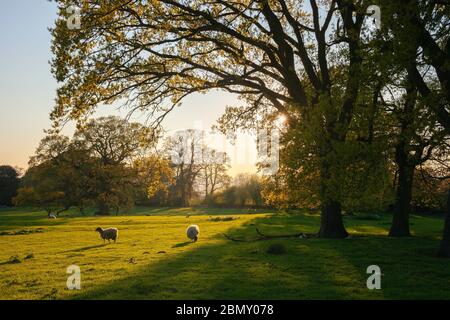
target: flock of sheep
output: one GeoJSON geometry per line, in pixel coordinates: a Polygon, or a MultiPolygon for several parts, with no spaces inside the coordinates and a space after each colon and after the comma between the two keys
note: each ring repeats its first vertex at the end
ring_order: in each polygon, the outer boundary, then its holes
{"type": "MultiPolygon", "coordinates": [[[[105,241],[108,240],[110,244],[111,239],[115,243],[118,238],[118,229],[112,227],[104,229],[100,227],[98,227],[95,231],[99,233],[101,238],[105,241]]],[[[186,233],[188,238],[194,242],[198,241],[199,229],[198,225],[191,225],[187,228],[186,233]]],[[[56,219],[56,215],[50,214],[48,216],[49,219],[56,219]]]]}
{"type": "MultiPolygon", "coordinates": [[[[112,239],[115,243],[118,238],[118,231],[120,231],[116,228],[108,228],[104,229],[100,227],[98,227],[95,231],[99,233],[101,238],[105,241],[107,240],[110,242],[112,239]]],[[[187,228],[186,233],[188,238],[194,242],[198,241],[199,229],[198,225],[191,225],[187,228]]]]}

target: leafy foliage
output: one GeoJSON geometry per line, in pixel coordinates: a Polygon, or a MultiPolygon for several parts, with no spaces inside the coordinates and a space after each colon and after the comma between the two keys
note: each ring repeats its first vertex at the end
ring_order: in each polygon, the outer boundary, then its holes
{"type": "Polygon", "coordinates": [[[11,206],[13,203],[13,198],[16,196],[20,181],[20,173],[19,169],[14,168],[10,166],[2,165],[0,168],[0,206],[11,206]]]}

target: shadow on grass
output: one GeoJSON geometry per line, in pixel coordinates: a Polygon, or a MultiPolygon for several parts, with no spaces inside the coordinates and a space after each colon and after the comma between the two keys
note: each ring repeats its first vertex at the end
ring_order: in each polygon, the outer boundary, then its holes
{"type": "Polygon", "coordinates": [[[108,245],[108,243],[102,243],[102,244],[90,246],[82,247],[77,249],[61,252],[64,253],[77,252],[81,252],[97,248],[103,247],[108,245]]]}
{"type": "MultiPolygon", "coordinates": [[[[216,244],[202,244],[201,240],[186,251],[168,253],[165,259],[152,264],[138,266],[128,276],[102,285],[86,284],[83,291],[72,297],[76,299],[384,299],[450,299],[450,276],[448,272],[448,260],[436,259],[432,254],[439,241],[431,239],[418,237],[407,239],[391,239],[387,237],[383,219],[375,223],[371,221],[363,222],[346,219],[345,224],[354,236],[348,239],[283,239],[249,242],[234,242],[226,240],[219,234],[215,235],[216,244]],[[366,286],[368,265],[380,265],[382,273],[382,290],[369,290],[366,286]],[[283,243],[288,253],[280,255],[269,255],[266,250],[272,243],[283,243]]],[[[255,230],[255,224],[268,235],[295,232],[313,232],[318,230],[319,217],[304,215],[273,215],[254,219],[238,228],[227,232],[234,237],[253,239],[257,236],[255,230]]],[[[172,248],[184,247],[183,242],[172,248]]]]}
{"type": "Polygon", "coordinates": [[[198,207],[136,207],[128,213],[124,214],[133,216],[137,215],[156,216],[162,215],[167,216],[179,216],[202,215],[208,215],[212,216],[217,215],[238,215],[247,214],[270,213],[275,213],[279,210],[267,209],[236,208],[220,208],[198,207]]]}
{"type": "Polygon", "coordinates": [[[11,261],[7,260],[9,261],[0,262],[0,266],[5,265],[18,264],[22,262],[17,262],[11,261]]]}
{"type": "Polygon", "coordinates": [[[62,217],[58,217],[57,219],[48,219],[48,216],[46,212],[32,209],[24,208],[9,208],[0,211],[0,231],[15,230],[13,229],[21,228],[22,229],[28,227],[41,226],[39,227],[46,226],[44,227],[50,226],[61,225],[67,223],[68,221],[62,217]]]}
{"type": "Polygon", "coordinates": [[[183,242],[173,245],[172,248],[178,248],[187,246],[193,243],[192,241],[185,241],[187,242],[183,242]]]}
{"type": "MultiPolygon", "coordinates": [[[[4,230],[9,230],[21,227],[46,226],[52,226],[64,224],[69,222],[71,218],[91,218],[114,217],[117,215],[103,216],[95,216],[95,208],[87,209],[85,213],[80,213],[78,209],[72,208],[67,211],[62,212],[56,219],[49,219],[46,212],[38,209],[23,207],[14,207],[12,208],[0,208],[0,231],[4,230]]],[[[210,216],[225,215],[233,216],[232,215],[277,213],[277,210],[269,209],[230,208],[187,207],[137,207],[127,212],[119,212],[118,216],[122,217],[139,216],[185,216],[206,215],[210,216]]]]}
{"type": "MultiPolygon", "coordinates": [[[[234,242],[226,240],[220,233],[214,237],[221,240],[215,244],[202,244],[201,240],[188,251],[169,253],[165,259],[154,264],[139,266],[125,278],[119,279],[96,287],[92,284],[86,284],[83,292],[71,297],[77,299],[315,299],[342,299],[355,297],[363,290],[368,291],[365,287],[365,277],[360,276],[359,270],[342,258],[334,244],[335,240],[305,239],[274,240],[250,242],[234,242]],[[282,255],[271,255],[266,252],[271,243],[281,242],[287,247],[287,253],[282,255]]],[[[281,230],[283,225],[294,231],[307,231],[317,227],[318,217],[273,216],[254,219],[240,228],[228,231],[235,237],[255,238],[255,223],[268,233],[276,234],[281,230]]],[[[179,248],[191,242],[177,244],[173,247],[179,248]]],[[[369,297],[381,297],[380,292],[369,297]]]]}
{"type": "MultiPolygon", "coordinates": [[[[357,227],[371,234],[365,236],[336,242],[335,247],[336,251],[351,264],[358,267],[361,277],[367,278],[366,268],[370,265],[376,265],[380,267],[382,274],[381,286],[384,297],[388,299],[450,299],[450,276],[448,269],[450,261],[445,259],[438,259],[435,254],[439,245],[439,239],[435,235],[440,232],[443,222],[441,218],[428,217],[420,221],[416,216],[411,216],[413,237],[403,238],[391,238],[387,236],[390,225],[391,216],[386,216],[383,220],[373,224],[369,222],[365,225],[357,227]]],[[[346,224],[353,228],[357,223],[348,219],[346,224]]]]}

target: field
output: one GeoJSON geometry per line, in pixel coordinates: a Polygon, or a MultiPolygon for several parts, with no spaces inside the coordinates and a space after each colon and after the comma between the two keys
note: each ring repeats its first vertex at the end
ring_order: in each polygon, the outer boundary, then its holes
{"type": "Polygon", "coordinates": [[[44,212],[17,208],[0,210],[0,299],[418,299],[450,299],[450,261],[434,257],[443,224],[440,217],[413,216],[410,221],[414,237],[406,239],[391,239],[386,236],[391,221],[389,215],[345,217],[345,224],[352,237],[344,240],[304,239],[278,239],[250,242],[235,242],[225,239],[223,232],[238,238],[256,239],[255,225],[268,235],[318,231],[319,216],[305,213],[289,214],[272,212],[223,209],[199,209],[137,208],[132,213],[108,217],[83,216],[75,212],[63,213],[59,219],[49,220],[44,212]],[[366,286],[366,267],[374,264],[380,266],[382,275],[382,290],[368,290],[366,286]],[[81,268],[81,290],[66,290],[66,268],[73,263],[81,268]],[[120,230],[118,243],[104,244],[94,229],[98,227],[116,226],[120,230]],[[199,241],[191,244],[185,236],[185,228],[192,223],[199,224],[201,231],[199,241]],[[283,244],[287,251],[283,254],[269,254],[266,249],[275,243],[283,244]]]}

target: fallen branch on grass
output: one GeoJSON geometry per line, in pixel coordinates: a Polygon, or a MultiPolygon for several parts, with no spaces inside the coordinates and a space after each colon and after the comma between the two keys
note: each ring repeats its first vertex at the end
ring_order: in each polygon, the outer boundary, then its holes
{"type": "Polygon", "coordinates": [[[241,242],[251,242],[265,240],[277,239],[286,238],[297,238],[306,239],[315,237],[318,235],[314,234],[301,233],[282,235],[267,235],[261,232],[258,228],[259,227],[255,227],[259,237],[254,239],[250,239],[234,238],[226,234],[223,234],[225,238],[232,241],[241,242]]]}

